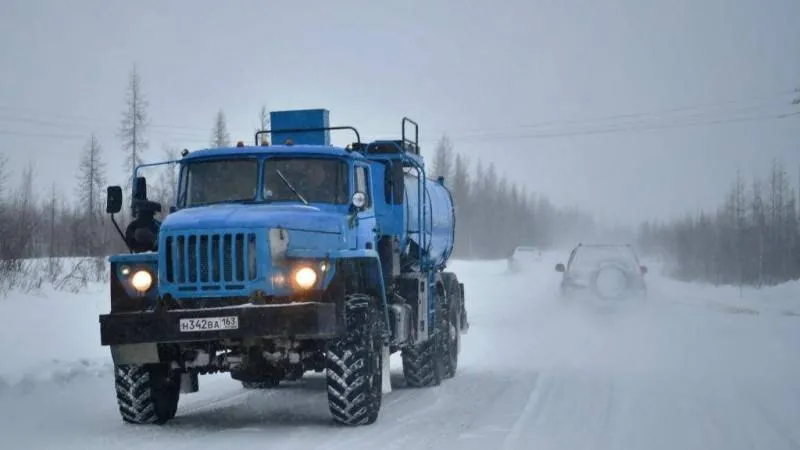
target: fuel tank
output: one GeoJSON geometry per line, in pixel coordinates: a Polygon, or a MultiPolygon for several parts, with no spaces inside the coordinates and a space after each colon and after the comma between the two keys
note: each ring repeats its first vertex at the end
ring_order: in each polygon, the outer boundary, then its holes
{"type": "Polygon", "coordinates": [[[418,176],[406,173],[404,181],[405,185],[404,206],[405,214],[405,239],[401,241],[404,254],[417,254],[421,245],[434,265],[441,265],[446,263],[451,255],[454,243],[454,236],[455,220],[454,205],[450,191],[442,184],[435,180],[426,180],[423,191],[424,195],[420,197],[418,176]],[[420,213],[424,218],[420,234],[420,213]],[[420,202],[424,208],[420,209],[420,202]]]}

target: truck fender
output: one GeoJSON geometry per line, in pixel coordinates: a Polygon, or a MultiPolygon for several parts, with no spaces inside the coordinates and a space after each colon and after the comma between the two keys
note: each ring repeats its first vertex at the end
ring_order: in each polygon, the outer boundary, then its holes
{"type": "Polygon", "coordinates": [[[355,279],[358,286],[368,294],[373,295],[379,299],[380,312],[384,320],[384,332],[387,339],[390,337],[390,323],[387,298],[382,269],[380,260],[377,253],[373,250],[358,250],[354,251],[342,252],[336,255],[337,271],[345,281],[355,279]]]}

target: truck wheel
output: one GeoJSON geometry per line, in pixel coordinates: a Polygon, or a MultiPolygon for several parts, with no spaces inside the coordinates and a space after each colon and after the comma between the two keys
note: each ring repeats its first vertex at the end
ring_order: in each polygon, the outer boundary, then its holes
{"type": "Polygon", "coordinates": [[[332,342],[328,349],[326,371],[329,409],[335,422],[351,426],[372,424],[377,420],[381,405],[382,395],[382,322],[377,314],[371,297],[364,295],[350,295],[345,304],[347,309],[346,318],[348,331],[347,335],[332,342]]]}
{"type": "Polygon", "coordinates": [[[460,306],[461,302],[460,289],[460,285],[456,279],[452,278],[449,282],[446,293],[446,301],[441,304],[440,313],[441,320],[440,322],[442,335],[444,339],[442,351],[443,369],[443,378],[451,378],[455,376],[458,364],[458,357],[460,350],[460,306]]]}
{"type": "MultiPolygon", "coordinates": [[[[434,328],[431,338],[419,344],[409,345],[402,350],[403,372],[407,385],[411,387],[422,387],[437,386],[441,384],[445,371],[443,360],[443,348],[448,339],[442,334],[441,320],[439,326],[434,328]]],[[[439,305],[445,302],[441,295],[437,294],[435,301],[439,305]]]]}
{"type": "Polygon", "coordinates": [[[146,364],[144,365],[125,365],[115,366],[115,387],[118,404],[121,415],[125,422],[137,424],[163,424],[172,419],[176,414],[180,391],[180,377],[167,366],[162,364],[146,364]]]}

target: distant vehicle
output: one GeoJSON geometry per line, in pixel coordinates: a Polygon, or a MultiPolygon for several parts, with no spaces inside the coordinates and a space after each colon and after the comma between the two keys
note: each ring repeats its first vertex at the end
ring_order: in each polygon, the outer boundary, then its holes
{"type": "Polygon", "coordinates": [[[560,263],[555,266],[555,270],[563,274],[560,289],[563,298],[575,293],[588,293],[602,300],[617,300],[629,298],[637,298],[644,299],[647,295],[647,286],[643,276],[647,273],[647,267],[640,264],[638,256],[630,244],[616,245],[596,245],[578,244],[571,252],[566,266],[560,263]]]}
{"type": "Polygon", "coordinates": [[[531,246],[517,246],[510,257],[509,257],[507,262],[509,271],[516,273],[522,270],[527,262],[536,262],[541,261],[541,252],[538,248],[531,246]]]}

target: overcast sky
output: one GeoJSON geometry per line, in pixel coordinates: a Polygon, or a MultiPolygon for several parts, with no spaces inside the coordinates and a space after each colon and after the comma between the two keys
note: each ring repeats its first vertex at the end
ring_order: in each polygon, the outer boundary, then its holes
{"type": "Polygon", "coordinates": [[[160,158],[162,145],[194,148],[208,145],[215,112],[224,108],[233,138],[251,141],[258,109],[328,108],[334,125],[355,125],[366,138],[393,137],[404,115],[419,121],[426,150],[431,150],[443,131],[450,135],[458,152],[496,164],[499,171],[563,206],[576,205],[618,224],[672,216],[716,206],[739,167],[748,176],[765,175],[774,156],[788,164],[794,186],[800,173],[800,115],[779,119],[778,115],[800,111],[790,105],[793,89],[800,87],[800,3],[796,0],[636,0],[580,1],[499,0],[335,1],[217,1],[1,0],[0,9],[0,148],[17,168],[32,160],[38,167],[37,186],[46,190],[53,181],[66,193],[72,193],[78,156],[93,131],[100,138],[112,183],[121,182],[123,155],[116,135],[129,73],[135,62],[141,72],[151,120],[147,162],[160,158]]]}

